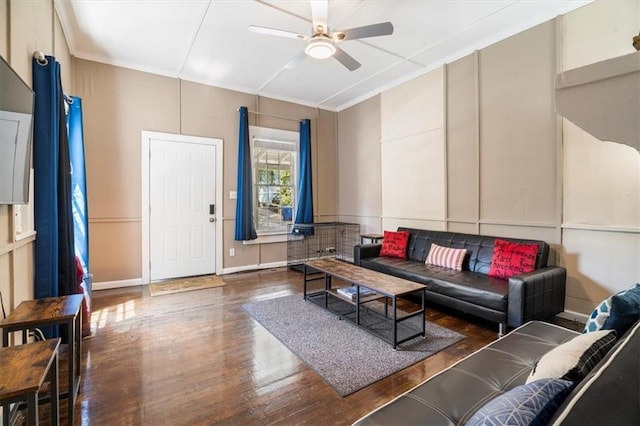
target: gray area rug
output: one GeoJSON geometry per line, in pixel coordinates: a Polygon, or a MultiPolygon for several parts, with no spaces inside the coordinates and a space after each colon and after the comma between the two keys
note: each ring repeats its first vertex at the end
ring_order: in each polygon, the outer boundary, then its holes
{"type": "MultiPolygon", "coordinates": [[[[294,295],[244,304],[242,308],[318,374],[342,396],[348,395],[432,355],[445,348],[463,339],[463,335],[432,323],[426,322],[426,338],[418,337],[398,346],[397,350],[393,350],[392,346],[358,327],[309,301],[305,301],[301,295],[294,295]]],[[[351,305],[338,301],[335,310],[348,309],[351,305]]],[[[407,321],[420,320],[419,318],[413,318],[407,321]]]]}

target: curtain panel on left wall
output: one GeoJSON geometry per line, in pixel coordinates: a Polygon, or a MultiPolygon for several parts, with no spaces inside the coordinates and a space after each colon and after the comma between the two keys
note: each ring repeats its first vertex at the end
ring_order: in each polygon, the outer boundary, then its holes
{"type": "Polygon", "coordinates": [[[72,294],[76,292],[74,233],[71,198],[71,173],[63,91],[60,77],[61,69],[60,65],[53,56],[47,56],[43,64],[34,58],[32,62],[33,76],[33,87],[35,94],[34,127],[33,132],[34,188],[34,218],[36,234],[35,247],[35,261],[34,292],[35,298],[41,298],[72,294]]]}

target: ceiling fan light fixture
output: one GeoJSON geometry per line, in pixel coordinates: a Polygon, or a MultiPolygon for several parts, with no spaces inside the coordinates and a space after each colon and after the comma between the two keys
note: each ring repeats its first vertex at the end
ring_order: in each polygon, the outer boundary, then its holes
{"type": "Polygon", "coordinates": [[[305,49],[305,53],[310,56],[317,59],[325,59],[335,55],[336,49],[331,40],[323,38],[317,38],[311,40],[308,44],[305,49]]]}

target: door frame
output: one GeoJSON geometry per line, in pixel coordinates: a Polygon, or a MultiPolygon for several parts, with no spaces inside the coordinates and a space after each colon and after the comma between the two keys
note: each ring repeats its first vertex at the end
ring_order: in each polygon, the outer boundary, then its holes
{"type": "Polygon", "coordinates": [[[141,211],[142,230],[141,234],[142,250],[142,284],[148,284],[150,280],[150,183],[149,175],[150,171],[150,145],[152,139],[159,139],[189,143],[194,143],[213,146],[215,150],[216,164],[215,187],[216,195],[215,200],[216,204],[215,239],[216,252],[215,259],[215,273],[219,275],[222,271],[223,255],[223,219],[223,140],[219,139],[168,133],[149,131],[143,130],[141,144],[141,180],[142,184],[141,211]]]}

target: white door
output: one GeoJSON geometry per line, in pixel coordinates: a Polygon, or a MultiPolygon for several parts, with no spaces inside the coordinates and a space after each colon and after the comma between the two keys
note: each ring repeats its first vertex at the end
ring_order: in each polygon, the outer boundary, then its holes
{"type": "Polygon", "coordinates": [[[152,281],[178,277],[212,274],[216,272],[215,257],[215,198],[215,186],[216,147],[211,145],[150,138],[149,193],[150,211],[149,216],[150,270],[150,277],[152,281]]]}

